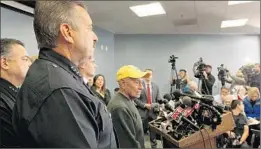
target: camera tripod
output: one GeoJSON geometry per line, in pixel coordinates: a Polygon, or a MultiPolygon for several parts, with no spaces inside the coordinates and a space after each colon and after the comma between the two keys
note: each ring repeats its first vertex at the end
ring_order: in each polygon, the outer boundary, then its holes
{"type": "Polygon", "coordinates": [[[201,95],[202,93],[202,85],[204,85],[206,90],[207,95],[209,95],[210,94],[206,84],[206,80],[203,74],[203,72],[199,72],[199,76],[198,80],[199,78],[198,83],[198,90],[201,95]]]}
{"type": "Polygon", "coordinates": [[[171,82],[172,80],[170,87],[170,94],[174,93],[173,92],[173,88],[175,85],[175,89],[180,89],[180,81],[178,80],[178,76],[176,67],[175,62],[176,62],[175,59],[172,61],[171,74],[171,82]],[[173,79],[175,74],[175,77],[176,75],[175,82],[173,79]]]}

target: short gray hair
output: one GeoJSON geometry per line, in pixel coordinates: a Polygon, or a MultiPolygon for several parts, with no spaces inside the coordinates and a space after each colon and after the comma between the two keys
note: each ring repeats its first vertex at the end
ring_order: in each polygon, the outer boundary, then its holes
{"type": "Polygon", "coordinates": [[[9,55],[11,48],[11,46],[16,45],[20,45],[24,47],[24,43],[19,40],[8,38],[4,38],[2,39],[1,40],[1,47],[0,52],[1,56],[5,56],[9,55]]]}
{"type": "Polygon", "coordinates": [[[67,23],[72,26],[73,29],[76,29],[79,23],[75,20],[75,18],[79,18],[74,13],[75,9],[74,6],[80,6],[85,9],[86,9],[85,4],[84,6],[83,2],[77,1],[36,1],[36,4],[34,12],[34,20],[33,24],[34,26],[34,30],[38,44],[38,48],[55,48],[56,46],[57,39],[59,34],[60,26],[63,23],[67,23]]]}

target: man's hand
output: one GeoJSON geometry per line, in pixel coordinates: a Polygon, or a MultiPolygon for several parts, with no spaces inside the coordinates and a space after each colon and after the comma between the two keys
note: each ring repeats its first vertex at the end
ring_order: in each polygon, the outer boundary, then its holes
{"type": "Polygon", "coordinates": [[[208,79],[208,75],[207,75],[206,71],[203,71],[203,76],[204,74],[205,79],[208,79]]]}
{"type": "Polygon", "coordinates": [[[228,133],[227,131],[228,136],[231,138],[235,138],[236,136],[234,132],[229,131],[228,133]]]}
{"type": "Polygon", "coordinates": [[[145,104],[145,108],[148,108],[146,109],[151,110],[151,104],[145,104]]]}

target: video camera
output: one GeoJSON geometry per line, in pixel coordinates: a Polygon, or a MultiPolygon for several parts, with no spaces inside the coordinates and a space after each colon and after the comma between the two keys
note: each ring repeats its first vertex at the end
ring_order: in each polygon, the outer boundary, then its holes
{"type": "Polygon", "coordinates": [[[201,56],[198,62],[196,62],[197,66],[196,70],[197,70],[201,72],[205,71],[206,65],[203,61],[203,59],[201,56]]]}
{"type": "Polygon", "coordinates": [[[171,55],[168,62],[171,63],[175,63],[177,61],[175,60],[179,58],[177,57],[176,57],[173,55],[171,55]]]}
{"type": "Polygon", "coordinates": [[[195,62],[193,68],[194,75],[195,77],[201,79],[199,78],[204,78],[203,75],[203,71],[207,70],[206,69],[206,65],[203,61],[203,59],[204,58],[200,57],[199,61],[195,62]]]}

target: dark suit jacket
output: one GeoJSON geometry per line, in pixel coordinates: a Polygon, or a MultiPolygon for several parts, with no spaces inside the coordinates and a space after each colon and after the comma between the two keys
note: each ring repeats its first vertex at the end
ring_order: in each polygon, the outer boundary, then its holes
{"type": "MultiPolygon", "coordinates": [[[[142,119],[146,119],[148,117],[155,119],[156,117],[156,116],[153,111],[153,107],[151,110],[147,110],[144,106],[146,103],[147,105],[147,90],[145,82],[143,82],[143,88],[144,88],[141,93],[140,97],[135,100],[134,100],[137,106],[137,108],[140,114],[142,119]]],[[[152,92],[152,94],[151,92],[152,98],[152,103],[157,103],[160,99],[160,95],[158,86],[154,83],[153,82],[151,83],[152,89],[151,88],[152,92]]]]}

